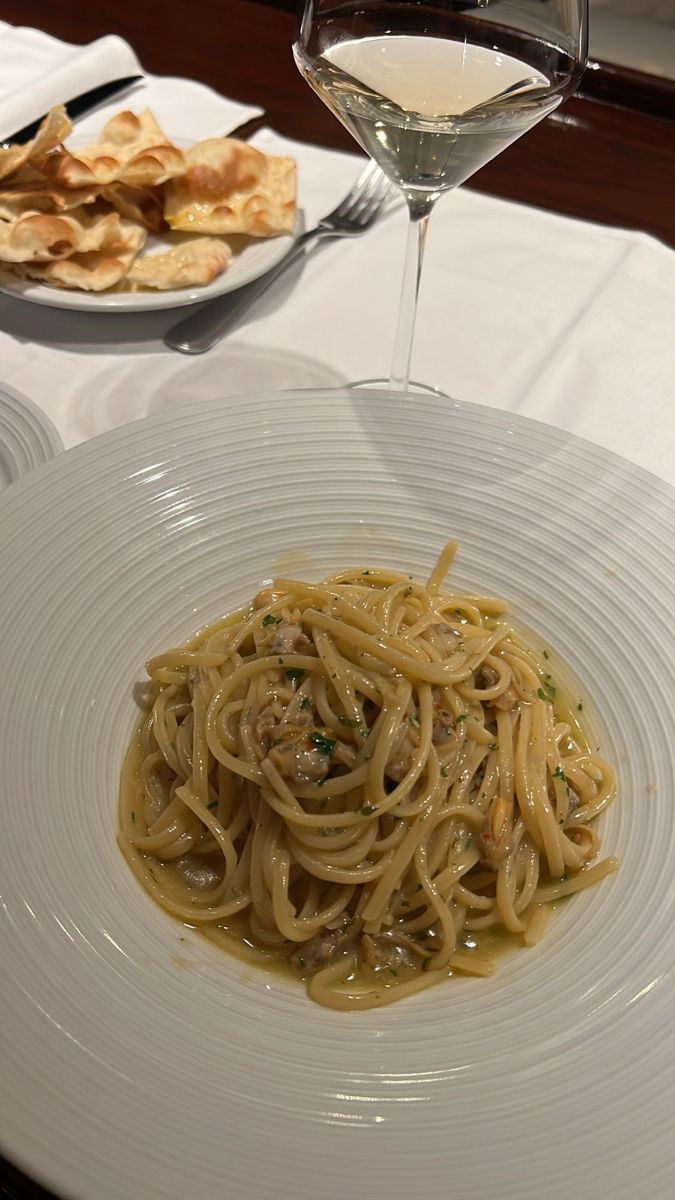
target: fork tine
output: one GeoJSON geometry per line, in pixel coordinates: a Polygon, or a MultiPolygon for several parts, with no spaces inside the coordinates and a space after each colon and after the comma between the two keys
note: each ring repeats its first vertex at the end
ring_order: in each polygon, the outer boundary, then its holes
{"type": "Polygon", "coordinates": [[[352,206],[360,204],[363,200],[368,201],[376,196],[389,185],[389,181],[378,166],[376,172],[370,177],[366,184],[352,199],[352,206]]]}
{"type": "Polygon", "coordinates": [[[350,190],[330,216],[343,217],[350,211],[352,206],[362,198],[382,174],[381,170],[374,160],[370,160],[362,171],[350,190]]]}
{"type": "Polygon", "coordinates": [[[350,223],[359,228],[365,227],[373,221],[388,200],[395,194],[397,189],[387,181],[383,181],[368,195],[359,200],[343,219],[343,223],[350,223]]]}
{"type": "Polygon", "coordinates": [[[387,179],[383,179],[363,201],[358,203],[349,215],[349,220],[359,228],[365,228],[373,222],[385,204],[397,191],[396,187],[387,179]]]}
{"type": "Polygon", "coordinates": [[[358,194],[369,185],[371,181],[376,179],[382,174],[381,169],[374,159],[369,159],[358,177],[349,194],[358,194]]]}
{"type": "Polygon", "coordinates": [[[377,213],[390,195],[396,191],[395,185],[382,174],[374,181],[363,196],[359,197],[351,209],[349,216],[354,220],[364,223],[377,213]]]}

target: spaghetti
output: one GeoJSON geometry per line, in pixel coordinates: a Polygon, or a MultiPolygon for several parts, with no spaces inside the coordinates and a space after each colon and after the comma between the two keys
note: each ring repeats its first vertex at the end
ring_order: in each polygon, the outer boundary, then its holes
{"type": "Polygon", "coordinates": [[[485,946],[497,932],[531,945],[542,936],[552,902],[599,881],[619,865],[613,857],[597,861],[599,841],[592,823],[615,795],[611,766],[589,749],[544,668],[502,620],[506,605],[494,598],[441,591],[457,545],[449,542],[425,586],[402,573],[378,568],[342,571],[317,584],[278,579],[246,609],[223,619],[186,644],[151,659],[147,668],[152,684],[151,703],[126,757],[121,785],[120,844],[129,864],[151,895],[174,916],[245,954],[281,960],[304,977],[312,1000],[336,1009],[372,1008],[420,991],[453,973],[490,974],[493,964],[485,946]]]}

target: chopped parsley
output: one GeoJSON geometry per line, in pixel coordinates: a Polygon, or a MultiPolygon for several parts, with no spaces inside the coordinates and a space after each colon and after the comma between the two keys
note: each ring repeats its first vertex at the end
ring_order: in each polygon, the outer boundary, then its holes
{"type": "Polygon", "coordinates": [[[285,676],[289,681],[294,682],[300,679],[304,676],[305,672],[303,669],[295,668],[290,668],[285,671],[285,676]]]}
{"type": "Polygon", "coordinates": [[[459,714],[455,719],[453,723],[453,728],[457,728],[460,724],[468,719],[468,714],[459,714]]]}
{"type": "Polygon", "coordinates": [[[397,977],[398,977],[398,971],[394,968],[388,968],[388,969],[391,974],[397,977]]]}
{"type": "Polygon", "coordinates": [[[320,753],[327,756],[331,756],[336,743],[336,739],[327,737],[317,732],[313,732],[310,736],[309,740],[320,753]]]}
{"type": "Polygon", "coordinates": [[[489,750],[493,751],[498,749],[498,745],[495,741],[489,745],[489,750]]]}
{"type": "Polygon", "coordinates": [[[542,687],[537,689],[537,696],[543,701],[550,702],[550,698],[542,687]]]}
{"type": "Polygon", "coordinates": [[[310,710],[312,707],[312,702],[309,697],[305,696],[302,700],[300,705],[300,709],[304,711],[310,710]]]}
{"type": "Polygon", "coordinates": [[[365,816],[372,814],[375,810],[375,806],[369,804],[361,807],[359,810],[360,813],[365,816]]]}
{"type": "Polygon", "coordinates": [[[279,618],[272,614],[268,614],[263,618],[262,622],[262,626],[268,628],[278,623],[279,618]]]}
{"type": "Polygon", "coordinates": [[[549,659],[549,655],[547,650],[545,648],[543,651],[543,657],[548,660],[549,659]]]}
{"type": "Polygon", "coordinates": [[[339,716],[340,723],[348,727],[353,728],[358,728],[362,722],[358,719],[348,718],[343,716],[339,716]]]}
{"type": "Polygon", "coordinates": [[[447,778],[448,774],[447,770],[445,766],[440,767],[440,774],[443,778],[447,778]]]}
{"type": "Polygon", "coordinates": [[[363,570],[362,573],[364,576],[368,576],[371,575],[371,571],[369,570],[363,570]]]}
{"type": "Polygon", "coordinates": [[[132,822],[135,823],[136,819],[136,816],[135,811],[132,810],[130,815],[131,815],[132,822]]]}
{"type": "Polygon", "coordinates": [[[583,709],[583,702],[581,701],[579,701],[577,705],[577,711],[582,711],[583,709]]]}
{"type": "Polygon", "coordinates": [[[560,764],[558,764],[554,770],[553,775],[555,778],[559,778],[563,780],[567,780],[565,774],[560,764]]]}
{"type": "Polygon", "coordinates": [[[218,807],[219,802],[217,800],[208,803],[207,808],[209,811],[213,811],[217,809],[218,807]]]}

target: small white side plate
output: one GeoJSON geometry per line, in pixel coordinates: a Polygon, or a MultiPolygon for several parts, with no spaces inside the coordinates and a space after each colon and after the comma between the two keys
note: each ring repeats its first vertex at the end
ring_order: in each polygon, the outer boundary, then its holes
{"type": "MultiPolygon", "coordinates": [[[[56,308],[87,312],[126,312],[164,310],[203,302],[245,286],[272,269],[288,252],[304,226],[303,212],[298,209],[293,233],[269,238],[260,238],[236,235],[224,238],[233,250],[232,258],[226,270],[209,284],[163,291],[152,289],[136,292],[121,289],[96,293],[50,286],[34,281],[15,279],[8,273],[0,278],[0,292],[27,301],[56,308]]],[[[168,233],[157,236],[149,236],[138,258],[143,258],[170,248],[191,235],[168,233]]],[[[159,111],[157,115],[173,143],[184,148],[212,134],[207,124],[201,130],[197,119],[192,139],[186,139],[163,119],[159,111]]],[[[80,131],[66,142],[69,148],[75,149],[86,140],[80,131]]],[[[137,110],[141,105],[136,103],[129,105],[137,110]]]]}
{"type": "Polygon", "coordinates": [[[23,476],[31,470],[52,458],[63,450],[63,443],[51,422],[39,408],[24,395],[0,383],[0,491],[23,476]]]}

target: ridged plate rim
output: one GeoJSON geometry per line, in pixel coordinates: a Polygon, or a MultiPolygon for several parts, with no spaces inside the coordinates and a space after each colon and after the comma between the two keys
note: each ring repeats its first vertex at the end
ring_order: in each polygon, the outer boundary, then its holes
{"type": "Polygon", "coordinates": [[[43,411],[22,393],[6,384],[0,383],[0,490],[21,478],[27,473],[63,451],[63,443],[55,427],[43,411]]]}

